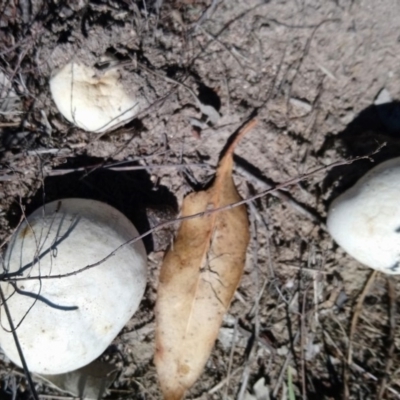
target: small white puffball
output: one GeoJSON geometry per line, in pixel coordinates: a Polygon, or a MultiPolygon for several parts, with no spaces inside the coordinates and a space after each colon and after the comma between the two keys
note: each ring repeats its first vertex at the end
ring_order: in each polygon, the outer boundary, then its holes
{"type": "Polygon", "coordinates": [[[140,98],[127,93],[120,79],[120,75],[117,69],[113,68],[103,73],[95,69],[78,62],[74,61],[69,63],[53,75],[50,81],[50,88],[53,99],[58,109],[67,120],[79,127],[87,131],[100,133],[112,130],[132,120],[137,114],[142,106],[140,98]]]}
{"type": "Polygon", "coordinates": [[[349,254],[364,265],[388,274],[400,274],[400,158],[395,158],[378,165],[361,178],[355,185],[333,201],[328,212],[327,227],[334,240],[349,254]]]}
{"type": "MultiPolygon", "coordinates": [[[[30,215],[13,236],[4,258],[4,273],[16,278],[40,276],[44,279],[4,281],[1,285],[29,370],[41,374],[59,374],[75,370],[86,365],[101,355],[136,311],[143,296],[146,284],[147,257],[142,241],[118,247],[138,235],[136,228],[122,213],[108,205],[94,200],[78,199],[65,199],[47,204],[30,215]],[[101,262],[92,268],[67,277],[48,279],[44,277],[70,273],[97,262],[101,262]],[[114,252],[110,257],[101,261],[114,252]]],[[[0,345],[8,357],[16,364],[22,366],[2,305],[1,310],[0,345]]]]}

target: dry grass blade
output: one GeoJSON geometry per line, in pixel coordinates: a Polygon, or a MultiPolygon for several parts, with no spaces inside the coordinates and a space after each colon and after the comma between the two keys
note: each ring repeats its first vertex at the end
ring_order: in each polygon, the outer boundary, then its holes
{"type": "Polygon", "coordinates": [[[344,400],[349,399],[349,389],[348,385],[349,373],[349,366],[352,365],[352,343],[358,320],[362,310],[364,300],[377,275],[377,271],[374,270],[370,275],[358,299],[356,306],[355,306],[351,323],[347,353],[346,361],[344,369],[344,400]]]}
{"type": "MultiPolygon", "coordinates": [[[[166,400],[179,400],[194,383],[202,371],[211,351],[218,333],[224,314],[228,308],[242,275],[249,238],[249,225],[246,207],[242,205],[233,209],[183,221],[178,231],[176,239],[172,247],[167,253],[161,268],[156,309],[156,348],[155,361],[162,392],[166,400]]],[[[239,141],[257,122],[253,119],[241,130],[227,149],[218,166],[214,183],[208,190],[192,193],[185,198],[182,207],[182,216],[191,215],[235,203],[241,199],[232,180],[233,154],[235,147],[239,141]]]]}
{"type": "Polygon", "coordinates": [[[386,389],[387,383],[387,378],[389,374],[393,361],[393,356],[395,348],[396,317],[396,295],[395,286],[393,282],[390,277],[387,277],[388,292],[389,298],[389,311],[390,331],[388,340],[389,348],[387,352],[386,364],[384,374],[380,386],[378,390],[378,394],[377,399],[379,400],[383,399],[386,389]]]}

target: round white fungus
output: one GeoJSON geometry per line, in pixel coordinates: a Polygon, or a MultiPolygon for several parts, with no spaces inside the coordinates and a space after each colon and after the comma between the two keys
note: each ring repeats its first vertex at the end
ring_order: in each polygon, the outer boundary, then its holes
{"type": "MultiPolygon", "coordinates": [[[[1,285],[29,370],[41,374],[59,374],[78,369],[100,356],[136,311],[143,296],[146,284],[146,253],[142,240],[119,248],[124,243],[138,235],[136,228],[125,216],[111,206],[94,200],[78,199],[66,199],[50,203],[37,210],[23,222],[12,238],[4,258],[4,268],[8,278],[35,277],[40,275],[43,279],[4,281],[1,285]],[[44,279],[48,276],[56,276],[70,273],[99,262],[96,266],[67,277],[44,279]],[[100,261],[114,252],[107,260],[100,261]]],[[[6,355],[18,366],[21,362],[2,305],[1,311],[0,344],[6,355]]]]}
{"type": "Polygon", "coordinates": [[[53,99],[58,109],[67,120],[79,127],[87,131],[100,133],[112,130],[132,120],[138,113],[142,106],[140,98],[127,93],[120,79],[120,75],[116,67],[103,72],[73,60],[54,74],[50,80],[50,88],[53,99]]]}
{"type": "Polygon", "coordinates": [[[355,185],[332,202],[328,213],[327,224],[328,230],[334,239],[345,251],[364,265],[388,274],[400,274],[400,158],[395,158],[378,165],[361,178],[355,185]]]}

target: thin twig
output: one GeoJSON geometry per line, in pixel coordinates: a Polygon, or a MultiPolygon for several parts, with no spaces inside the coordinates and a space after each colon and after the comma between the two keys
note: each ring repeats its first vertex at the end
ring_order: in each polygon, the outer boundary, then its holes
{"type": "MultiPolygon", "coordinates": [[[[308,210],[301,204],[294,199],[288,194],[278,190],[270,194],[279,199],[285,203],[289,206],[295,211],[304,216],[310,220],[318,225],[325,230],[326,228],[325,224],[320,217],[312,213],[308,210]]],[[[263,190],[267,190],[273,188],[273,186],[260,177],[256,176],[237,162],[235,162],[235,168],[241,175],[247,179],[252,181],[259,187],[263,190]]]]}
{"type": "Polygon", "coordinates": [[[238,330],[238,321],[239,320],[235,319],[234,329],[232,343],[229,358],[228,368],[227,375],[224,381],[226,382],[226,383],[223,395],[223,400],[227,400],[228,396],[229,382],[232,375],[232,371],[231,373],[233,362],[233,358],[236,346],[236,342],[238,330]]]}
{"type": "MultiPolygon", "coordinates": [[[[288,352],[284,363],[281,368],[272,396],[274,397],[272,398],[277,398],[277,395],[281,386],[283,382],[284,377],[287,371],[288,366],[293,356],[292,352],[288,352]]],[[[293,340],[293,346],[296,344],[300,336],[300,332],[297,332],[293,340]]]]}
{"type": "Polygon", "coordinates": [[[212,2],[210,6],[206,8],[206,9],[202,14],[201,16],[195,24],[194,27],[194,32],[197,28],[201,27],[199,26],[205,22],[205,21],[211,17],[217,7],[223,0],[212,0],[212,2]]]}
{"type": "MultiPolygon", "coordinates": [[[[65,169],[56,169],[48,171],[45,175],[47,177],[63,176],[69,174],[79,172],[86,172],[99,169],[105,169],[117,172],[133,171],[142,170],[169,169],[180,169],[190,167],[212,168],[213,167],[205,163],[184,163],[180,164],[157,164],[141,165],[118,167],[110,166],[106,164],[100,164],[96,165],[65,169]]],[[[17,178],[17,174],[23,175],[23,172],[6,170],[0,170],[0,181],[12,181],[17,178]]]]}
{"type": "MultiPolygon", "coordinates": [[[[360,373],[364,376],[368,378],[373,380],[374,382],[378,382],[378,378],[374,375],[353,361],[352,362],[350,366],[350,367],[360,373]]],[[[341,357],[344,362],[346,362],[344,355],[338,346],[327,331],[323,330],[324,335],[332,346],[334,347],[337,354],[341,357]]],[[[392,387],[388,386],[386,386],[386,390],[390,392],[395,395],[399,400],[400,398],[400,393],[392,387]]],[[[336,354],[335,357],[337,358],[336,354]]]]}
{"type": "MultiPolygon", "coordinates": [[[[208,394],[213,394],[220,390],[223,387],[228,384],[229,380],[229,378],[227,377],[222,380],[216,385],[210,389],[208,390],[208,394]]],[[[237,375],[243,368],[244,367],[240,366],[232,372],[230,373],[230,377],[237,375]]]]}
{"type": "Polygon", "coordinates": [[[258,262],[258,253],[259,249],[257,237],[257,231],[256,218],[254,212],[250,212],[250,223],[251,233],[253,245],[253,261],[252,265],[253,271],[255,291],[254,306],[255,311],[254,318],[254,328],[252,337],[250,339],[251,343],[251,348],[249,352],[244,370],[242,376],[242,381],[238,396],[237,397],[238,400],[244,400],[245,398],[248,384],[248,380],[250,375],[250,366],[255,357],[257,349],[260,329],[259,318],[259,292],[260,290],[259,285],[258,262]]]}
{"type": "MultiPolygon", "coordinates": [[[[277,185],[273,188],[267,190],[235,203],[220,207],[208,209],[198,213],[162,222],[151,229],[136,237],[118,246],[115,250],[99,261],[69,273],[50,276],[17,277],[18,273],[8,274],[0,274],[0,281],[12,280],[16,281],[21,280],[46,279],[57,279],[75,275],[84,271],[98,266],[116,254],[116,252],[125,246],[133,243],[161,229],[179,222],[192,219],[206,216],[216,212],[227,211],[244,204],[254,201],[280,189],[293,185],[305,180],[318,173],[329,170],[334,167],[338,166],[347,165],[362,159],[369,159],[370,155],[366,156],[361,156],[354,159],[335,162],[323,167],[318,168],[308,173],[299,176],[277,185]]],[[[381,145],[373,154],[380,150],[381,145]]]]}
{"type": "Polygon", "coordinates": [[[300,346],[301,356],[300,360],[301,368],[301,376],[302,396],[302,400],[306,400],[306,375],[305,356],[304,352],[306,347],[306,319],[307,315],[306,308],[306,302],[308,290],[310,286],[309,284],[304,290],[302,298],[302,303],[300,317],[300,346]]]}
{"type": "Polygon", "coordinates": [[[389,348],[387,352],[386,363],[384,372],[383,376],[378,393],[377,400],[382,400],[386,390],[388,378],[393,361],[393,356],[395,348],[396,317],[396,297],[395,286],[391,276],[386,277],[387,283],[389,299],[389,313],[390,331],[388,340],[389,344],[389,348]]]}
{"type": "MultiPolygon", "coordinates": [[[[258,210],[253,203],[249,203],[249,207],[255,215],[258,224],[259,224],[265,229],[266,233],[266,245],[267,261],[270,274],[264,281],[263,285],[262,285],[260,290],[258,299],[260,301],[263,294],[268,284],[272,283],[275,287],[278,294],[285,304],[287,304],[287,301],[277,283],[276,277],[273,264],[271,250],[272,246],[271,241],[271,234],[269,229],[268,224],[264,217],[258,210]]],[[[254,312],[253,308],[249,313],[251,316],[254,312]]]]}
{"type": "MultiPolygon", "coordinates": [[[[105,169],[118,172],[129,171],[159,169],[167,168],[166,169],[172,168],[173,169],[179,168],[194,167],[206,167],[211,168],[210,166],[204,163],[189,163],[187,164],[162,164],[158,165],[156,164],[142,165],[119,167],[114,167],[102,166],[102,169],[105,169]]],[[[96,166],[89,166],[87,167],[81,167],[69,169],[58,169],[50,171],[46,176],[57,176],[64,175],[77,172],[87,171],[93,168],[96,168],[96,166]]]]}
{"type": "Polygon", "coordinates": [[[201,30],[209,39],[214,40],[225,50],[234,58],[239,65],[242,70],[244,70],[244,68],[242,64],[236,55],[230,50],[228,46],[223,43],[220,39],[215,37],[204,29],[205,28],[200,27],[201,30]]]}
{"type": "Polygon", "coordinates": [[[350,330],[348,342],[346,361],[344,368],[344,377],[343,381],[344,391],[344,400],[349,399],[349,389],[348,385],[349,373],[349,367],[352,363],[352,346],[353,338],[356,328],[359,317],[362,310],[364,300],[369,290],[375,279],[377,274],[377,270],[373,270],[369,276],[362,291],[359,296],[357,303],[354,309],[350,330]]]}
{"type": "Polygon", "coordinates": [[[38,396],[29,370],[17,335],[9,308],[4,296],[2,289],[0,285],[0,298],[5,311],[6,315],[17,350],[24,372],[26,378],[28,382],[29,387],[32,396],[34,400],[38,400],[38,396]]]}
{"type": "Polygon", "coordinates": [[[311,44],[317,32],[320,27],[327,23],[336,22],[340,22],[340,19],[325,19],[318,23],[313,30],[307,40],[302,53],[298,61],[297,60],[297,65],[294,71],[293,77],[291,78],[289,88],[287,92],[287,98],[286,105],[288,111],[290,106],[289,100],[292,94],[293,85],[305,60],[308,55],[310,50],[311,44]]]}
{"type": "Polygon", "coordinates": [[[0,128],[5,127],[16,127],[20,125],[20,122],[0,122],[0,128]]]}

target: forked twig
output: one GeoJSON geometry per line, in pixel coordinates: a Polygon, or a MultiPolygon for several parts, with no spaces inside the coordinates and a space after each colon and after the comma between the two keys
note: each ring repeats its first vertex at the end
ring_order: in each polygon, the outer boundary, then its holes
{"type": "Polygon", "coordinates": [[[0,287],[0,298],[6,314],[17,350],[24,372],[26,378],[28,382],[29,387],[32,396],[34,400],[39,400],[35,387],[33,383],[32,378],[27,365],[16,331],[14,327],[13,321],[6,301],[1,286],[0,287]]]}

